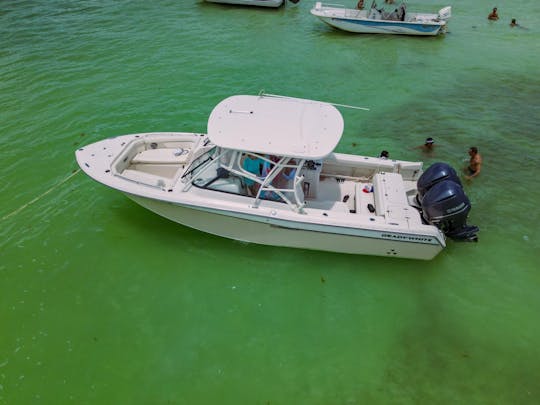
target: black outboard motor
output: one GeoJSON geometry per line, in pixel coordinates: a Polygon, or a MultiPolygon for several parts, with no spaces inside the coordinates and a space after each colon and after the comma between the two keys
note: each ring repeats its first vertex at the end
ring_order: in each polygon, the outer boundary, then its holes
{"type": "Polygon", "coordinates": [[[436,226],[444,232],[447,237],[457,240],[470,241],[478,241],[477,233],[480,229],[475,226],[471,226],[466,224],[468,214],[471,208],[471,204],[462,187],[459,179],[454,169],[450,166],[444,163],[435,163],[419,178],[417,185],[418,190],[417,201],[422,206],[422,217],[426,222],[436,226]]]}
{"type": "Polygon", "coordinates": [[[471,207],[470,202],[460,185],[451,180],[444,180],[431,187],[424,196],[422,202],[422,206],[423,210],[422,215],[425,221],[436,226],[444,232],[446,236],[457,240],[478,241],[476,233],[479,229],[475,226],[470,226],[466,224],[467,217],[471,207]]]}
{"type": "Polygon", "coordinates": [[[447,180],[451,180],[461,186],[461,183],[457,174],[455,170],[451,166],[447,164],[442,162],[432,164],[418,179],[417,186],[418,193],[416,197],[417,202],[420,206],[422,204],[422,200],[426,192],[432,187],[436,184],[442,181],[447,180]]]}

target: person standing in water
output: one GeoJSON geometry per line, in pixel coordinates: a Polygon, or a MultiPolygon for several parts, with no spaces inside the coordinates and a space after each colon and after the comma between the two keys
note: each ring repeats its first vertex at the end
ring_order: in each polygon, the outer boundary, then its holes
{"type": "Polygon", "coordinates": [[[469,164],[465,170],[466,173],[465,178],[470,180],[474,177],[477,177],[481,170],[482,162],[482,157],[478,152],[478,148],[474,146],[469,149],[469,153],[470,159],[469,164]]]}
{"type": "Polygon", "coordinates": [[[492,12],[488,15],[488,19],[490,20],[494,20],[495,21],[499,19],[499,17],[497,11],[497,7],[493,8],[492,12]]]}

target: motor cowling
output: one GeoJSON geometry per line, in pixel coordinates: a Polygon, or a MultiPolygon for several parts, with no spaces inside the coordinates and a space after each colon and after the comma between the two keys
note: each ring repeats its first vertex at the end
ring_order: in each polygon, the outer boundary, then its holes
{"type": "Polygon", "coordinates": [[[460,184],[451,179],[445,179],[437,182],[428,189],[423,196],[422,201],[422,217],[428,223],[436,226],[444,232],[447,237],[458,240],[475,241],[479,240],[476,234],[479,230],[479,227],[467,225],[466,221],[471,207],[470,202],[460,184]]]}
{"type": "Polygon", "coordinates": [[[447,6],[439,10],[438,14],[437,16],[439,20],[441,20],[445,21],[451,18],[451,6],[447,6]]]}
{"type": "Polygon", "coordinates": [[[419,205],[421,205],[424,196],[428,190],[438,183],[446,180],[450,180],[461,186],[461,183],[455,170],[449,165],[443,162],[439,162],[431,165],[419,178],[417,184],[417,188],[418,192],[416,198],[419,205]]]}

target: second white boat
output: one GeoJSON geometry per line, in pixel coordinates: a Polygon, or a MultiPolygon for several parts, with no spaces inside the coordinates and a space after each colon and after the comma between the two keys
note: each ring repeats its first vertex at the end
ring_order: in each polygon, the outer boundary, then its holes
{"type": "Polygon", "coordinates": [[[369,10],[347,8],[341,5],[326,5],[318,1],[310,13],[325,23],[335,28],[354,33],[389,34],[416,35],[417,36],[432,36],[437,35],[446,31],[447,23],[451,16],[451,7],[442,8],[437,14],[421,13],[412,13],[407,11],[405,3],[402,3],[392,11],[387,11],[382,8],[378,8],[374,0],[369,10]]]}

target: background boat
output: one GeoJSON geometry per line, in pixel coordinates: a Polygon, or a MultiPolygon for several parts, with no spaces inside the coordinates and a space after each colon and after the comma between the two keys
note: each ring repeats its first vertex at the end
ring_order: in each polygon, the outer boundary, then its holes
{"type": "Polygon", "coordinates": [[[362,10],[349,8],[341,5],[326,5],[318,1],[310,12],[324,22],[333,27],[344,31],[356,33],[387,34],[394,34],[424,36],[433,36],[445,32],[448,20],[451,16],[451,7],[445,7],[435,14],[408,12],[404,3],[394,5],[395,11],[379,8],[373,0],[371,7],[362,10]]]}

